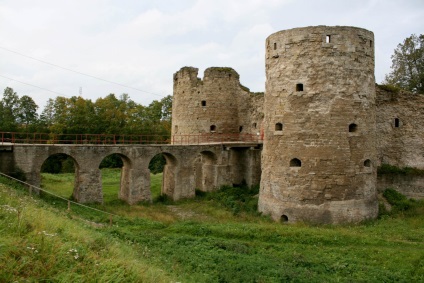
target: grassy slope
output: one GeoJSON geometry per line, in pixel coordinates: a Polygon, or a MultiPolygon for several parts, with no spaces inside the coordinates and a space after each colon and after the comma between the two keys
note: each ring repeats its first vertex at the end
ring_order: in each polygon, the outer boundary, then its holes
{"type": "Polygon", "coordinates": [[[106,229],[92,227],[89,223],[80,219],[72,219],[72,214],[53,208],[42,200],[30,198],[22,193],[0,183],[0,282],[13,282],[29,280],[33,282],[47,281],[52,282],[139,282],[143,281],[152,282],[171,282],[171,278],[164,271],[148,262],[139,250],[134,250],[127,242],[104,233],[106,229]]]}
{"type": "MultiPolygon", "coordinates": [[[[73,213],[65,213],[64,206],[50,200],[49,206],[43,201],[25,198],[9,197],[9,189],[3,187],[0,191],[0,258],[0,281],[17,280],[21,278],[41,279],[46,278],[68,281],[85,278],[89,281],[107,281],[108,277],[114,281],[143,281],[152,282],[177,280],[184,282],[278,282],[285,281],[308,282],[394,281],[405,282],[424,281],[424,212],[422,207],[414,217],[401,214],[360,225],[338,226],[282,225],[274,223],[263,217],[243,212],[236,214],[222,206],[223,202],[207,198],[184,201],[172,205],[156,204],[129,207],[115,202],[104,207],[126,217],[115,217],[113,227],[93,228],[83,221],[68,219],[73,213]],[[6,211],[5,204],[18,209],[24,205],[24,216],[18,221],[17,213],[6,211]],[[76,248],[82,256],[77,261],[67,252],[72,248],[76,248]],[[53,237],[43,236],[42,231],[58,234],[53,237]],[[36,248],[40,252],[36,254],[31,248],[36,248]]],[[[99,221],[108,221],[98,216],[73,209],[79,218],[85,217],[99,221]]]]}

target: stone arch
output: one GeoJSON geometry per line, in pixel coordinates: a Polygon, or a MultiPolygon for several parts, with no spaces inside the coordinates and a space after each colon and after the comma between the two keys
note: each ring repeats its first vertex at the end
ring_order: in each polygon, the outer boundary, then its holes
{"type": "Polygon", "coordinates": [[[365,159],[363,163],[364,167],[371,167],[372,164],[370,159],[366,159],[366,161],[365,159]]]}
{"type": "Polygon", "coordinates": [[[217,157],[215,153],[211,151],[205,150],[200,152],[195,160],[195,165],[194,163],[196,179],[195,181],[196,183],[196,188],[202,191],[213,191],[217,186],[216,176],[217,174],[216,169],[217,161],[217,157]]]}
{"type": "MultiPolygon", "coordinates": [[[[65,165],[62,161],[68,162],[72,162],[73,171],[74,175],[74,181],[72,187],[72,196],[75,197],[76,195],[76,190],[79,185],[79,178],[80,166],[76,159],[72,155],[62,152],[58,152],[56,153],[50,154],[46,157],[40,163],[38,173],[40,177],[42,172],[51,173],[59,173],[64,171],[62,170],[69,171],[62,167],[65,165]],[[46,168],[49,161],[53,163],[62,162],[60,165],[60,168],[56,168],[56,171],[52,171],[46,168]],[[56,159],[54,161],[51,159],[56,159]]],[[[61,196],[67,198],[71,196],[68,192],[51,192],[61,196]]],[[[44,187],[44,183],[43,185],[42,181],[40,185],[44,187]]],[[[47,190],[50,191],[48,187],[47,190]]],[[[41,180],[41,178],[38,179],[41,180]]]]}
{"type": "MultiPolygon", "coordinates": [[[[120,170],[120,179],[118,193],[118,198],[127,202],[127,203],[131,203],[130,196],[131,198],[131,182],[133,169],[132,167],[132,163],[129,157],[121,153],[110,153],[102,158],[97,168],[102,169],[102,163],[106,158],[111,157],[119,157],[122,162],[122,166],[120,170]]],[[[99,175],[100,173],[101,189],[103,200],[109,201],[107,200],[113,201],[113,193],[108,188],[105,194],[105,189],[103,180],[102,175],[101,169],[99,175]]]]}
{"type": "Polygon", "coordinates": [[[294,158],[290,160],[289,166],[292,167],[301,167],[302,165],[302,164],[301,160],[297,158],[294,158]]]}

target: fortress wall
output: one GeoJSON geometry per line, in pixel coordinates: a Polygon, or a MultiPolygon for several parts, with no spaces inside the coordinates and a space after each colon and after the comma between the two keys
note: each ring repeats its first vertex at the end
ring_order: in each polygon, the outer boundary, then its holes
{"type": "Polygon", "coordinates": [[[388,164],[400,167],[409,166],[424,169],[424,94],[414,94],[404,91],[397,92],[385,90],[383,87],[376,87],[377,121],[377,138],[376,140],[378,152],[378,165],[383,164],[388,164]]]}

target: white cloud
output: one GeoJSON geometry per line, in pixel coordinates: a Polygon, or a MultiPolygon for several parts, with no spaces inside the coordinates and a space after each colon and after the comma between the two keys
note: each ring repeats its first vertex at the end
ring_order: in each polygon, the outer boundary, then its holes
{"type": "MultiPolygon", "coordinates": [[[[222,0],[142,1],[125,0],[119,1],[92,0],[88,1],[76,0],[72,1],[56,0],[31,1],[27,0],[0,0],[0,46],[46,61],[111,81],[117,82],[150,92],[166,95],[172,93],[172,75],[183,66],[199,67],[201,76],[204,69],[211,66],[232,66],[240,75],[241,83],[255,91],[263,91],[265,81],[264,52],[265,38],[278,30],[311,25],[349,25],[367,28],[375,32],[376,56],[376,79],[379,83],[389,71],[391,55],[397,44],[412,33],[423,33],[424,3],[419,1],[383,0],[336,1],[324,0],[309,1],[305,0],[242,0],[226,1],[222,0]]],[[[83,87],[83,97],[94,99],[110,93],[128,93],[137,102],[147,104],[159,97],[101,81],[50,66],[0,49],[0,75],[5,76],[70,96],[79,94],[79,88],[83,87]]],[[[21,95],[31,95],[41,107],[55,94],[0,77],[0,87],[11,86],[21,95]]]]}

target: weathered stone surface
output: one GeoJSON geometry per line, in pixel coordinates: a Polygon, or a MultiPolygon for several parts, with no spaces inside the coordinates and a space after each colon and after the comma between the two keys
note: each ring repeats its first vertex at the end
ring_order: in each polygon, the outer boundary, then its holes
{"type": "Polygon", "coordinates": [[[12,151],[0,152],[1,171],[9,174],[18,167],[26,176],[27,182],[35,186],[39,186],[41,180],[40,173],[42,165],[50,156],[57,154],[66,154],[74,160],[75,168],[75,185],[73,195],[77,201],[82,203],[103,202],[103,196],[101,178],[100,164],[104,158],[112,154],[118,154],[123,161],[124,165],[121,172],[121,179],[119,197],[130,204],[134,204],[140,201],[151,201],[149,161],[157,154],[163,154],[167,162],[163,175],[162,194],[168,195],[172,200],[194,197],[196,188],[206,191],[212,191],[223,185],[231,185],[244,180],[258,184],[260,176],[260,149],[230,148],[220,144],[216,145],[188,145],[184,146],[176,145],[146,146],[126,145],[116,146],[104,145],[31,145],[15,144],[12,151]],[[240,151],[246,151],[246,154],[240,155],[240,151]],[[244,171],[239,168],[246,168],[244,171]],[[249,164],[247,168],[245,164],[249,164]]]}
{"type": "Polygon", "coordinates": [[[400,167],[406,166],[424,169],[424,94],[413,94],[405,91],[395,92],[385,90],[380,87],[376,87],[377,121],[377,138],[378,160],[379,164],[388,164],[400,167]]]}
{"type": "Polygon", "coordinates": [[[396,174],[385,174],[377,176],[377,189],[379,193],[383,193],[385,189],[390,188],[394,189],[409,198],[420,199],[424,198],[424,176],[412,176],[396,174]]]}
{"type": "Polygon", "coordinates": [[[268,37],[266,43],[266,73],[267,77],[264,107],[264,146],[262,156],[262,167],[261,188],[259,198],[259,210],[277,220],[281,218],[289,222],[301,220],[322,223],[356,222],[377,217],[375,127],[374,39],[373,33],[363,29],[351,27],[333,27],[319,26],[280,31],[268,37]]]}
{"type": "Polygon", "coordinates": [[[261,123],[263,116],[263,94],[252,93],[246,88],[241,85],[239,79],[239,74],[231,68],[221,67],[213,67],[205,70],[203,80],[197,77],[199,69],[191,67],[184,67],[174,74],[174,90],[172,110],[172,135],[174,144],[183,143],[203,143],[221,139],[227,134],[229,140],[237,138],[239,134],[254,134],[259,136],[261,123]]]}

